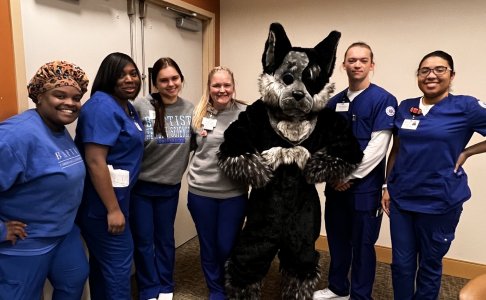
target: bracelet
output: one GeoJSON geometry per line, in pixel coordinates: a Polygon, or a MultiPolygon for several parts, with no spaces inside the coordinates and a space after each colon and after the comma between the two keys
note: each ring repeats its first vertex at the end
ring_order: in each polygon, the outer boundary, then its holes
{"type": "Polygon", "coordinates": [[[382,186],[382,190],[387,189],[387,184],[383,184],[382,186]]]}

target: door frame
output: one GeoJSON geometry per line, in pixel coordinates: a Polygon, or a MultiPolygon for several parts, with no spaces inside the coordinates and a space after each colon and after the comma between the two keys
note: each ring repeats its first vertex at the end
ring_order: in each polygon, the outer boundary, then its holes
{"type": "Polygon", "coordinates": [[[5,52],[6,56],[2,55],[2,63],[6,68],[6,75],[12,80],[4,81],[2,77],[2,82],[6,83],[6,87],[2,91],[2,95],[8,95],[9,99],[5,99],[5,105],[8,105],[8,111],[5,116],[2,113],[2,118],[16,114],[25,110],[28,108],[28,93],[26,88],[27,84],[25,76],[25,60],[23,42],[23,35],[20,14],[20,1],[16,0],[1,0],[2,17],[7,14],[7,19],[2,18],[2,28],[7,31],[1,33],[2,39],[7,39],[2,43],[2,47],[6,47],[5,52]]]}

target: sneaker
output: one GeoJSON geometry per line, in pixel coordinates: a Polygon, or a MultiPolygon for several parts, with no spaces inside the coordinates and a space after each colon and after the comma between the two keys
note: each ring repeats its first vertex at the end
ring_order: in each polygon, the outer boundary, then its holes
{"type": "Polygon", "coordinates": [[[173,293],[160,293],[157,300],[172,300],[173,298],[173,293]]]}
{"type": "Polygon", "coordinates": [[[314,292],[313,296],[313,300],[323,300],[327,299],[342,300],[348,300],[349,298],[349,296],[340,296],[331,291],[329,288],[325,288],[325,289],[314,292]]]}

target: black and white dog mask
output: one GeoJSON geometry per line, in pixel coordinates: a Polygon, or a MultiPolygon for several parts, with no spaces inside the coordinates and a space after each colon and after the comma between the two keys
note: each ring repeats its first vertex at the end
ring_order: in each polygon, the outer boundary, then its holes
{"type": "Polygon", "coordinates": [[[295,145],[301,144],[313,131],[317,118],[317,113],[325,107],[331,95],[334,91],[334,84],[328,84],[333,71],[336,59],[336,50],[341,34],[334,30],[323,40],[313,48],[292,47],[282,25],[273,22],[270,27],[269,34],[262,58],[263,72],[260,77],[259,88],[262,99],[266,106],[271,126],[283,138],[295,145]]]}

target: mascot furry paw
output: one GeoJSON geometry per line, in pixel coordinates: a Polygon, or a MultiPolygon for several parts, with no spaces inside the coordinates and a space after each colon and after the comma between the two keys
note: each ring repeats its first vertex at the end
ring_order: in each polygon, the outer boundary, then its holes
{"type": "Polygon", "coordinates": [[[219,165],[230,178],[244,181],[252,186],[249,201],[247,219],[245,226],[226,266],[227,270],[226,286],[229,299],[256,299],[260,297],[261,283],[274,258],[278,254],[282,276],[282,299],[311,299],[320,275],[318,263],[319,255],[314,246],[320,232],[321,217],[320,200],[314,183],[343,179],[354,170],[363,157],[356,139],[342,118],[325,106],[334,88],[329,82],[335,63],[337,46],[340,36],[339,32],[334,31],[314,48],[300,48],[292,46],[282,26],[275,22],[271,27],[262,58],[263,70],[259,82],[261,98],[248,107],[225,132],[225,140],[219,149],[219,165]]]}

